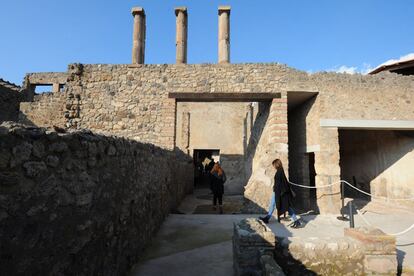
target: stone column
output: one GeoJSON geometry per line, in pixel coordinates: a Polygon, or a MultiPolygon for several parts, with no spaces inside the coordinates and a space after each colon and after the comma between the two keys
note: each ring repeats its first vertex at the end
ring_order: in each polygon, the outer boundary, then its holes
{"type": "Polygon", "coordinates": [[[187,29],[188,19],[187,12],[187,8],[185,7],[177,7],[176,9],[175,7],[176,23],[176,63],[179,64],[186,64],[187,62],[187,33],[188,35],[187,29]]]}
{"type": "Polygon", "coordinates": [[[321,214],[339,214],[341,209],[340,176],[340,168],[339,164],[340,160],[339,145],[339,139],[338,128],[321,128],[319,132],[320,146],[320,151],[315,152],[315,169],[316,173],[315,180],[315,187],[324,186],[333,183],[337,183],[331,187],[317,188],[316,192],[317,196],[317,205],[321,214]]]}
{"type": "Polygon", "coordinates": [[[218,12],[219,18],[218,51],[218,62],[221,63],[229,63],[230,61],[230,10],[230,6],[219,6],[218,12]]]}
{"type": "Polygon", "coordinates": [[[141,7],[134,7],[131,12],[134,18],[133,37],[132,61],[133,64],[144,64],[145,52],[146,25],[145,10],[141,7]]]}

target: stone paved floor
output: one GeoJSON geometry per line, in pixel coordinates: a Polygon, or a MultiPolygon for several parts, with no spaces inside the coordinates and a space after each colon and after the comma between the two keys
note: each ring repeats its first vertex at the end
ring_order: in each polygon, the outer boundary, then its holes
{"type": "MultiPolygon", "coordinates": [[[[206,275],[232,275],[232,246],[231,241],[233,226],[233,222],[249,217],[257,217],[257,215],[233,214],[220,215],[208,214],[191,214],[199,204],[208,204],[208,200],[196,198],[199,194],[207,191],[197,191],[195,195],[188,196],[180,207],[180,211],[186,214],[177,214],[171,215],[167,218],[152,244],[145,253],[142,261],[133,268],[131,275],[195,275],[199,276],[206,275]]],[[[269,226],[278,236],[289,237],[297,236],[308,237],[343,236],[343,229],[349,226],[349,223],[338,220],[336,215],[302,215],[303,219],[306,223],[305,227],[300,229],[292,229],[287,225],[291,222],[284,221],[280,224],[272,220],[269,226]]],[[[386,232],[393,233],[401,231],[414,223],[414,212],[408,209],[391,207],[376,203],[362,204],[357,202],[370,222],[386,232]]],[[[414,269],[414,230],[397,237],[398,251],[398,259],[405,269],[414,269]]],[[[365,226],[363,220],[355,215],[355,226],[365,226]]]]}

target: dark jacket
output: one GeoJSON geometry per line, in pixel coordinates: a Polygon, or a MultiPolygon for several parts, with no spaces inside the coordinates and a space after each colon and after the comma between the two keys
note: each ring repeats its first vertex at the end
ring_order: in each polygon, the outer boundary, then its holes
{"type": "Polygon", "coordinates": [[[212,190],[214,194],[218,195],[222,195],[224,192],[224,183],[226,180],[226,176],[224,172],[223,173],[220,177],[217,173],[218,172],[216,172],[212,174],[212,190]]]}
{"type": "Polygon", "coordinates": [[[280,215],[288,211],[289,207],[293,207],[293,202],[294,194],[283,170],[278,170],[275,175],[274,178],[274,182],[273,191],[275,192],[276,206],[276,207],[278,211],[278,215],[280,215]]]}
{"type": "Polygon", "coordinates": [[[205,170],[207,173],[211,173],[210,172],[213,168],[215,164],[214,160],[212,160],[206,165],[205,170]]]}

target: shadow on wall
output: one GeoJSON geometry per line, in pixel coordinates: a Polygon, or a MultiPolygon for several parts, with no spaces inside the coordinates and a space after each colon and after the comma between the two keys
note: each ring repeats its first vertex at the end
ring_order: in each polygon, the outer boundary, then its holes
{"type": "MultiPolygon", "coordinates": [[[[347,181],[360,189],[378,196],[400,198],[409,197],[414,195],[414,189],[408,185],[414,181],[414,173],[412,170],[412,163],[414,160],[414,131],[371,130],[339,130],[340,156],[341,178],[347,181]]],[[[369,200],[371,198],[345,185],[345,196],[348,197],[369,200]]]]}
{"type": "MultiPolygon", "coordinates": [[[[308,153],[307,150],[307,128],[306,119],[315,103],[317,96],[315,96],[297,106],[288,109],[288,128],[289,150],[289,177],[290,181],[303,185],[311,186],[315,186],[315,179],[316,173],[314,165],[315,158],[314,153],[308,153]]],[[[295,187],[293,188],[297,195],[298,207],[304,211],[312,210],[319,214],[319,209],[317,205],[316,194],[316,189],[310,189],[295,187]]]]}
{"type": "Polygon", "coordinates": [[[224,186],[226,195],[242,195],[244,190],[244,186],[249,176],[246,173],[244,167],[244,156],[239,154],[220,154],[220,162],[222,166],[226,173],[227,180],[224,186]]]}
{"type": "Polygon", "coordinates": [[[19,112],[19,104],[24,98],[24,97],[23,93],[4,87],[0,84],[0,124],[5,121],[17,121],[19,112]]]}
{"type": "MultiPolygon", "coordinates": [[[[249,140],[244,139],[245,146],[244,144],[245,153],[244,151],[245,161],[245,169],[247,180],[252,175],[253,169],[253,161],[255,157],[257,148],[262,137],[263,132],[266,125],[267,120],[269,116],[270,106],[271,103],[263,102],[258,102],[259,108],[258,113],[253,123],[250,123],[251,128],[250,132],[251,134],[249,140]]],[[[246,117],[245,121],[248,119],[246,117]]],[[[247,123],[244,124],[247,126],[247,123]]]]}
{"type": "Polygon", "coordinates": [[[41,128],[26,127],[13,123],[5,123],[0,126],[0,260],[2,273],[6,275],[27,274],[41,275],[48,274],[91,274],[120,275],[125,274],[136,261],[165,218],[178,204],[185,195],[193,189],[192,161],[181,152],[173,152],[150,145],[118,137],[97,135],[89,131],[80,131],[65,133],[59,133],[41,128]]]}
{"type": "Polygon", "coordinates": [[[27,118],[27,117],[23,112],[19,111],[18,114],[18,119],[17,121],[22,124],[24,125],[33,127],[37,127],[31,120],[27,118]]]}
{"type": "MultiPolygon", "coordinates": [[[[260,166],[264,165],[262,159],[266,158],[267,153],[261,144],[265,143],[263,135],[268,118],[271,104],[270,102],[258,102],[258,113],[253,122],[246,123],[249,118],[248,115],[245,120],[245,130],[249,124],[251,126],[249,140],[245,136],[244,143],[244,155],[245,159],[244,163],[245,165],[244,169],[246,176],[245,178],[248,186],[252,185],[258,187],[264,188],[266,185],[265,181],[269,182],[272,176],[266,175],[266,168],[254,169],[260,166]]],[[[246,213],[266,213],[267,211],[260,206],[261,204],[253,201],[245,197],[243,212],[246,213]]],[[[257,189],[252,193],[262,193],[259,195],[253,195],[256,199],[261,198],[267,201],[271,198],[271,194],[266,194],[272,189],[257,189]]],[[[253,116],[250,116],[250,120],[253,120],[253,116]]]]}

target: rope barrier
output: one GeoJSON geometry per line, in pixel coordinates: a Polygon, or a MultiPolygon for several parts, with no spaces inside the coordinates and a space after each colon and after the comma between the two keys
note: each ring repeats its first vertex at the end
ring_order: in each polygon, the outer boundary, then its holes
{"type": "MultiPolygon", "coordinates": [[[[375,198],[379,198],[389,200],[403,201],[410,200],[414,200],[414,198],[390,198],[375,196],[356,187],[344,180],[340,180],[340,181],[330,184],[321,186],[310,186],[302,185],[288,181],[291,185],[303,188],[313,189],[330,187],[340,183],[343,183],[360,192],[371,197],[375,198]]],[[[413,229],[414,229],[414,224],[412,224],[412,225],[404,230],[397,233],[385,233],[392,236],[399,236],[404,234],[408,232],[413,229]]],[[[378,228],[369,222],[358,209],[355,208],[357,212],[365,223],[369,226],[373,227],[378,228]]]]}
{"type": "MultiPolygon", "coordinates": [[[[414,224],[411,225],[411,226],[400,232],[396,233],[387,233],[384,231],[387,235],[395,236],[399,236],[404,234],[408,232],[413,229],[414,229],[414,224]]],[[[365,223],[369,226],[377,228],[379,227],[375,226],[372,224],[365,218],[360,210],[356,209],[357,212],[365,223]]]]}
{"type": "Polygon", "coordinates": [[[364,194],[374,198],[379,198],[387,200],[406,201],[404,200],[411,201],[409,200],[414,200],[414,196],[413,198],[389,198],[385,197],[375,196],[360,189],[354,186],[348,182],[344,180],[340,180],[340,182],[342,182],[346,184],[352,188],[364,194]]]}
{"type": "Polygon", "coordinates": [[[405,201],[409,201],[414,200],[414,196],[413,198],[391,198],[376,196],[362,190],[354,186],[348,182],[344,180],[340,180],[340,181],[330,184],[321,186],[310,186],[302,185],[292,182],[288,181],[291,185],[303,188],[313,189],[324,188],[333,186],[337,184],[344,183],[354,189],[364,194],[373,198],[383,199],[386,200],[405,201]]]}
{"type": "Polygon", "coordinates": [[[297,186],[303,188],[313,189],[322,188],[330,187],[340,183],[340,182],[341,181],[330,184],[322,186],[310,186],[302,185],[288,181],[291,184],[295,186],[297,186]]]}

